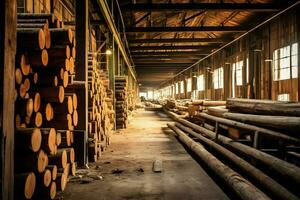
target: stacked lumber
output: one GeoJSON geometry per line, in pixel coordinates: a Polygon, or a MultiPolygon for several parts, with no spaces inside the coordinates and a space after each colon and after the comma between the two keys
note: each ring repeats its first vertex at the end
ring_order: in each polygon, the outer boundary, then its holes
{"type": "Polygon", "coordinates": [[[114,126],[114,120],[113,99],[112,92],[109,88],[109,81],[107,72],[103,71],[98,67],[96,57],[91,54],[90,53],[88,63],[88,103],[88,134],[89,140],[88,147],[89,145],[88,153],[88,157],[90,162],[94,162],[100,159],[102,150],[103,152],[110,143],[110,134],[114,126]]]}
{"type": "Polygon", "coordinates": [[[116,128],[118,129],[122,129],[127,127],[128,122],[127,117],[128,119],[128,105],[127,92],[128,80],[127,76],[116,76],[115,79],[115,92],[116,104],[115,108],[116,114],[116,128]]]}
{"type": "Polygon", "coordinates": [[[18,14],[17,27],[17,47],[15,77],[16,94],[15,103],[15,122],[16,126],[15,139],[15,194],[17,199],[54,199],[58,191],[63,191],[66,186],[68,177],[70,173],[74,176],[76,168],[74,150],[72,146],[73,140],[73,131],[78,122],[77,107],[77,97],[75,93],[69,93],[65,92],[69,84],[69,76],[74,75],[75,39],[71,30],[60,28],[60,23],[56,20],[52,14],[18,14]]]}
{"type": "Polygon", "coordinates": [[[225,106],[226,102],[227,101],[221,101],[203,100],[193,100],[191,104],[188,105],[188,110],[190,118],[191,117],[196,117],[202,112],[207,110],[211,107],[221,106],[225,106]]]}
{"type": "Polygon", "coordinates": [[[240,130],[247,130],[248,133],[252,131],[257,135],[266,136],[286,144],[292,144],[299,147],[300,139],[291,137],[278,132],[255,126],[211,115],[202,112],[200,116],[205,120],[202,124],[198,125],[182,118],[175,114],[165,109],[165,112],[176,121],[175,125],[167,124],[174,132],[176,136],[194,152],[209,169],[213,171],[216,176],[222,180],[227,187],[231,188],[234,193],[242,199],[299,199],[300,168],[284,159],[258,148],[254,145],[245,142],[241,139],[233,139],[227,136],[224,129],[234,127],[240,130]],[[216,126],[205,126],[205,123],[215,122],[216,126]]]}

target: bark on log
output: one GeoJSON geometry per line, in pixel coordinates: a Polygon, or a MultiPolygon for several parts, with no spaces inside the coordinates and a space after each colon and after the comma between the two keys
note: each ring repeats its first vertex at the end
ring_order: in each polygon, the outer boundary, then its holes
{"type": "Polygon", "coordinates": [[[284,116],[300,116],[300,103],[290,103],[277,101],[261,100],[256,100],[234,99],[227,99],[227,102],[226,107],[231,111],[253,114],[271,115],[284,116]]]}
{"type": "Polygon", "coordinates": [[[36,128],[18,128],[20,129],[16,129],[15,139],[16,143],[15,145],[17,153],[18,152],[22,151],[23,152],[28,150],[29,149],[34,152],[36,152],[40,149],[42,141],[42,137],[40,129],[36,128]]]}
{"type": "Polygon", "coordinates": [[[38,28],[37,29],[33,29],[27,28],[29,29],[24,28],[20,28],[18,29],[17,30],[17,39],[18,49],[37,49],[41,50],[45,48],[45,41],[46,43],[45,35],[43,30],[38,28]]]}
{"type": "Polygon", "coordinates": [[[219,153],[221,154],[227,159],[234,163],[235,167],[236,166],[241,170],[248,176],[249,176],[255,180],[255,182],[262,186],[263,186],[264,190],[269,192],[273,198],[280,199],[284,199],[297,200],[298,198],[277,182],[275,180],[268,176],[260,170],[256,168],[252,165],[225,148],[213,141],[205,137],[200,134],[195,132],[191,129],[179,123],[174,124],[183,131],[191,135],[215,150],[219,153]]]}
{"type": "Polygon", "coordinates": [[[180,140],[199,156],[200,159],[220,178],[226,183],[228,187],[232,188],[232,189],[241,199],[248,200],[259,200],[257,199],[265,200],[270,198],[244,178],[240,175],[224,164],[211,154],[201,145],[195,142],[191,139],[182,131],[173,125],[169,124],[168,125],[176,134],[180,140]]]}
{"type": "Polygon", "coordinates": [[[269,128],[273,128],[281,130],[294,131],[300,130],[300,117],[280,116],[259,115],[248,114],[232,113],[228,112],[223,114],[223,117],[234,120],[255,125],[269,128]]]}

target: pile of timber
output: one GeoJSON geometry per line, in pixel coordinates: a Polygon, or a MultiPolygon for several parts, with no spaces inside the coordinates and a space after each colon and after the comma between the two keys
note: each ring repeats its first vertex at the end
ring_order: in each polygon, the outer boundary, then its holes
{"type": "Polygon", "coordinates": [[[203,100],[193,100],[191,104],[188,105],[188,112],[190,117],[196,117],[202,112],[207,110],[208,108],[218,106],[225,106],[226,102],[227,101],[221,101],[203,100]]]}
{"type": "Polygon", "coordinates": [[[88,128],[88,135],[89,139],[88,146],[88,156],[89,162],[94,162],[100,159],[102,150],[103,151],[106,149],[110,142],[110,134],[114,127],[114,119],[113,98],[113,94],[111,90],[109,90],[109,81],[107,72],[100,69],[97,64],[97,60],[93,53],[89,54],[88,67],[88,128]]]}
{"type": "Polygon", "coordinates": [[[116,114],[116,128],[119,129],[123,129],[127,127],[128,121],[128,104],[127,93],[128,81],[128,77],[126,76],[116,76],[115,79],[115,92],[116,104],[115,108],[116,114]]]}
{"type": "Polygon", "coordinates": [[[292,199],[296,200],[300,198],[299,186],[300,184],[300,168],[295,165],[266,152],[240,140],[233,139],[225,135],[222,129],[235,126],[241,128],[253,131],[257,134],[271,136],[283,142],[287,142],[295,145],[299,145],[299,140],[282,134],[277,132],[238,122],[234,122],[230,120],[202,113],[200,115],[207,120],[216,120],[216,125],[215,129],[211,129],[203,124],[198,125],[182,118],[172,112],[164,109],[167,114],[176,121],[175,125],[169,123],[168,125],[179,139],[198,156],[199,159],[225,184],[241,199],[292,199]]]}
{"type": "Polygon", "coordinates": [[[61,24],[56,20],[52,14],[22,14],[17,15],[17,47],[15,77],[16,95],[15,108],[15,122],[16,126],[15,139],[15,193],[16,199],[54,199],[58,191],[64,191],[69,174],[75,175],[76,168],[74,147],[72,147],[73,141],[73,131],[78,122],[77,105],[77,98],[76,93],[67,93],[66,90],[69,85],[70,76],[74,75],[75,43],[75,39],[72,30],[60,28],[61,24]]]}

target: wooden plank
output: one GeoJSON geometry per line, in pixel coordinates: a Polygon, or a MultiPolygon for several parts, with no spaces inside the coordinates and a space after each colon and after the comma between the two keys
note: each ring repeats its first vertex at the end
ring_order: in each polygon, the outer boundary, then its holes
{"type": "Polygon", "coordinates": [[[2,183],[1,188],[2,200],[13,200],[14,198],[13,194],[14,186],[14,117],[14,104],[10,102],[14,102],[14,96],[15,80],[14,82],[16,43],[16,15],[17,5],[16,0],[3,0],[0,4],[1,13],[0,16],[1,23],[0,28],[0,63],[1,67],[0,78],[1,83],[0,92],[1,96],[0,98],[1,106],[0,113],[1,143],[0,145],[1,149],[1,181],[2,183]],[[2,94],[5,90],[5,95],[2,94]]]}

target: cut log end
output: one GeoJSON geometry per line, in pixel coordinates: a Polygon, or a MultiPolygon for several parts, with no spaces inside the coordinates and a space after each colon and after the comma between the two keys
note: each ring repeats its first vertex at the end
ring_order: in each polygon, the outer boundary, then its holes
{"type": "Polygon", "coordinates": [[[50,184],[52,180],[51,175],[51,171],[48,169],[46,169],[44,173],[43,181],[44,185],[44,186],[48,187],[50,184]]]}
{"type": "Polygon", "coordinates": [[[48,55],[47,50],[43,49],[41,53],[41,59],[43,66],[47,66],[48,62],[48,55]]]}
{"type": "Polygon", "coordinates": [[[44,31],[41,29],[40,28],[38,35],[39,48],[42,49],[46,48],[45,47],[46,42],[45,35],[44,31]]]}
{"type": "Polygon", "coordinates": [[[35,123],[36,127],[41,127],[41,126],[43,122],[42,114],[39,112],[37,112],[35,116],[35,123]]]}
{"type": "Polygon", "coordinates": [[[38,112],[39,108],[40,110],[41,98],[39,93],[35,93],[34,98],[33,105],[34,103],[33,108],[34,112],[38,112]]]}
{"type": "Polygon", "coordinates": [[[59,102],[62,103],[64,99],[64,87],[60,86],[59,89],[59,102]]]}
{"type": "Polygon", "coordinates": [[[35,173],[29,173],[26,178],[24,189],[24,195],[26,199],[31,199],[34,193],[35,189],[36,182],[36,178],[34,174],[35,173]]]}
{"type": "Polygon", "coordinates": [[[40,129],[36,128],[35,128],[32,133],[31,142],[32,151],[35,152],[36,152],[40,149],[41,145],[42,137],[40,129]]]}

